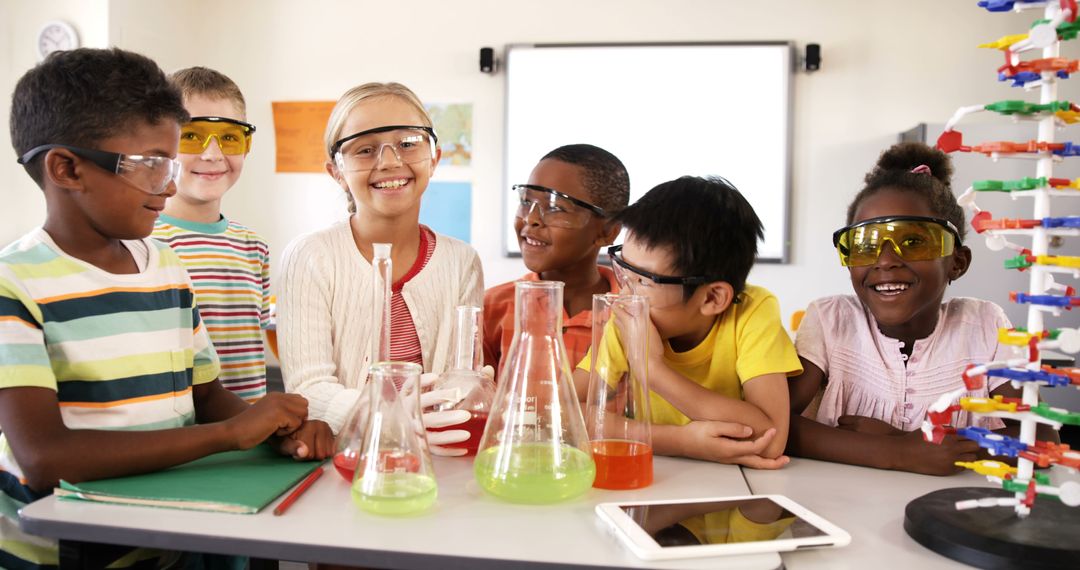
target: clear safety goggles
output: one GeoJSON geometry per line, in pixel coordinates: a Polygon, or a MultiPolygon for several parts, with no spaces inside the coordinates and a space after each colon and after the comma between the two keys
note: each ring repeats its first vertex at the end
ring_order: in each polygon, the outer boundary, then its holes
{"type": "Polygon", "coordinates": [[[334,158],[339,170],[346,172],[368,171],[377,168],[388,148],[393,156],[399,164],[412,164],[428,160],[434,160],[436,156],[437,139],[433,128],[424,126],[410,126],[394,125],[371,129],[350,135],[338,140],[331,148],[331,154],[334,158]]]}
{"type": "Polygon", "coordinates": [[[39,155],[55,148],[63,148],[109,172],[115,174],[136,188],[148,194],[157,195],[164,193],[170,184],[177,181],[182,167],[178,160],[161,156],[130,155],[60,144],[47,144],[33,148],[17,160],[19,164],[27,164],[39,155]]]}
{"type": "Polygon", "coordinates": [[[960,240],[959,232],[952,223],[944,219],[918,216],[888,216],[865,220],[837,230],[833,235],[833,243],[839,253],[841,264],[847,267],[867,266],[876,263],[884,244],[890,243],[893,251],[904,261],[921,261],[937,259],[952,254],[960,240]]]}
{"type": "Polygon", "coordinates": [[[254,125],[229,118],[209,116],[192,117],[191,121],[181,127],[179,152],[186,154],[202,154],[208,147],[212,139],[216,141],[223,155],[242,155],[250,152],[252,135],[256,129],[254,125]]]}
{"type": "Polygon", "coordinates": [[[527,184],[513,185],[512,190],[518,194],[519,202],[516,217],[527,221],[531,212],[536,211],[542,224],[551,227],[556,227],[572,229],[584,227],[594,215],[602,218],[606,216],[604,210],[595,205],[543,186],[527,184]]]}
{"type": "Polygon", "coordinates": [[[612,262],[612,268],[621,289],[635,295],[646,296],[649,300],[649,306],[655,308],[661,308],[684,301],[685,286],[695,286],[724,280],[717,277],[701,276],[679,277],[659,275],[632,265],[622,257],[622,251],[623,245],[614,245],[607,248],[608,255],[612,262]]]}

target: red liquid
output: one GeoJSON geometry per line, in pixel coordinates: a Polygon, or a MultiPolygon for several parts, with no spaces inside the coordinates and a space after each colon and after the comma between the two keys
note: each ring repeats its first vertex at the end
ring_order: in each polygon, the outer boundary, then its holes
{"type": "Polygon", "coordinates": [[[333,458],[332,462],[338,473],[347,481],[352,482],[354,476],[356,465],[358,461],[358,456],[354,455],[346,455],[347,452],[342,451],[337,453],[333,458]]]}
{"type": "Polygon", "coordinates": [[[645,487],[651,484],[653,479],[653,454],[650,446],[643,443],[623,440],[599,440],[591,442],[593,456],[596,466],[596,475],[593,486],[599,488],[617,490],[635,489],[645,487]]]}
{"type": "MultiPolygon", "coordinates": [[[[382,452],[380,456],[380,472],[386,473],[401,472],[409,472],[413,473],[421,471],[419,458],[411,454],[393,455],[389,452],[382,452]]],[[[352,483],[359,458],[354,455],[346,455],[346,452],[339,452],[334,456],[332,461],[339,474],[348,481],[352,483]]]]}
{"type": "Polygon", "coordinates": [[[489,412],[471,412],[471,417],[463,423],[439,428],[433,428],[429,430],[435,432],[439,432],[451,430],[464,430],[468,431],[470,435],[468,439],[462,442],[445,445],[441,447],[460,449],[463,448],[467,450],[466,456],[475,456],[489,416],[489,412]]]}

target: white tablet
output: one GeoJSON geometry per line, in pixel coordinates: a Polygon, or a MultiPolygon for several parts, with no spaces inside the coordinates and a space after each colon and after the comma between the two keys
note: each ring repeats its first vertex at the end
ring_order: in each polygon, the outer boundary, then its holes
{"type": "Polygon", "coordinates": [[[611,525],[634,554],[645,560],[657,560],[787,551],[815,547],[843,546],[851,542],[849,534],[786,497],[778,495],[756,495],[750,496],[661,501],[634,501],[597,504],[596,511],[600,518],[611,525]]]}

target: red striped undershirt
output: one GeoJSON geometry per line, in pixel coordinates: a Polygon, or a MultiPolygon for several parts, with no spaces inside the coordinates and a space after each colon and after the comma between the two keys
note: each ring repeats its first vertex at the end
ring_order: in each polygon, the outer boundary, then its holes
{"type": "Polygon", "coordinates": [[[426,265],[432,256],[436,243],[436,237],[433,231],[426,226],[420,224],[420,238],[417,257],[413,265],[405,275],[392,285],[390,357],[393,361],[412,362],[423,365],[422,351],[420,342],[412,316],[402,294],[403,286],[417,275],[426,265]]]}

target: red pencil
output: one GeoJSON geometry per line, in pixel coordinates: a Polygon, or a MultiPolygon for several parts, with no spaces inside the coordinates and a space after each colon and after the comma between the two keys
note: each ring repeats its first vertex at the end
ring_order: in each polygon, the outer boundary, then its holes
{"type": "Polygon", "coordinates": [[[275,516],[282,515],[322,474],[324,469],[321,465],[317,469],[310,474],[299,484],[295,490],[291,493],[272,511],[275,516]]]}

